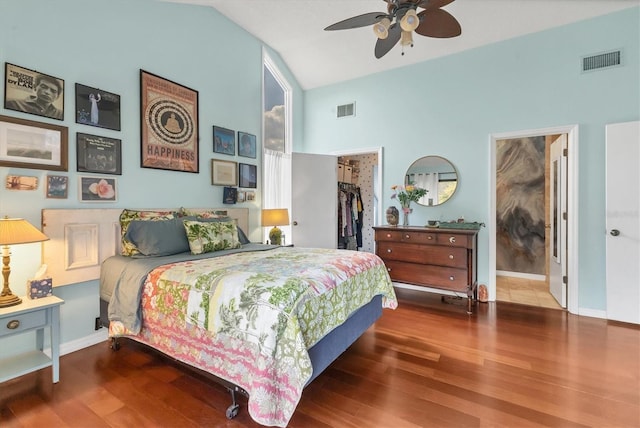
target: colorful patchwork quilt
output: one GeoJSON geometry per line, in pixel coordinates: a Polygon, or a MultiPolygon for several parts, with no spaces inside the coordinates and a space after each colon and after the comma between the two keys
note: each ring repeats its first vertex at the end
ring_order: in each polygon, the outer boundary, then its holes
{"type": "MultiPolygon", "coordinates": [[[[110,322],[110,335],[114,337],[126,335],[151,346],[179,360],[240,386],[249,394],[249,413],[256,422],[265,425],[286,426],[299,401],[304,387],[313,372],[307,350],[377,295],[383,295],[382,303],[385,308],[396,308],[397,302],[387,270],[380,258],[371,253],[341,250],[280,247],[269,251],[243,252],[212,258],[183,261],[154,268],[142,281],[141,304],[142,328],[137,333],[118,321],[110,322]]],[[[109,312],[117,312],[117,308],[110,307],[109,312]]]]}

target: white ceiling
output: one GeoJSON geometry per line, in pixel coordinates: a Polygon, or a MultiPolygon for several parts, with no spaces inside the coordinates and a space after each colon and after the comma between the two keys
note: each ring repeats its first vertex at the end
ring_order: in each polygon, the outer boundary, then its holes
{"type": "Polygon", "coordinates": [[[457,0],[443,8],[454,16],[462,25],[462,36],[449,39],[433,39],[414,34],[414,48],[405,49],[405,55],[401,57],[401,48],[399,44],[381,59],[376,59],[373,52],[376,39],[370,27],[330,32],[322,30],[327,26],[347,18],[369,12],[387,11],[383,0],[163,0],[178,3],[211,6],[279,53],[304,90],[310,89],[424,61],[507,39],[551,28],[640,5],[640,0],[457,0]]]}

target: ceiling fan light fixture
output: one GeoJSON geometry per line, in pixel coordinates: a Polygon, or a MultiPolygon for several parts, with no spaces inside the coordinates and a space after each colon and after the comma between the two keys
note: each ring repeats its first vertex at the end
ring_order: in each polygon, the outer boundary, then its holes
{"type": "Polygon", "coordinates": [[[405,14],[400,21],[400,25],[403,31],[410,32],[416,29],[420,25],[420,20],[417,14],[415,9],[409,9],[405,14]]]}
{"type": "Polygon", "coordinates": [[[373,30],[375,35],[380,39],[386,39],[388,36],[388,30],[390,26],[391,22],[388,18],[385,17],[373,25],[373,30]]]}
{"type": "Polygon", "coordinates": [[[400,42],[401,46],[409,46],[413,47],[413,45],[412,32],[408,31],[402,31],[401,35],[401,39],[400,42]]]}

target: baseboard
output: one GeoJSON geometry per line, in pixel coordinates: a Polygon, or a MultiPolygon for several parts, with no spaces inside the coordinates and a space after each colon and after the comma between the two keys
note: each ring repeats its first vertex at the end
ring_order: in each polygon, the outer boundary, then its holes
{"type": "MultiPolygon", "coordinates": [[[[68,342],[62,343],[60,346],[60,356],[68,354],[105,341],[108,339],[108,329],[102,327],[101,329],[87,336],[68,342]]],[[[46,348],[43,352],[50,357],[51,355],[51,348],[46,348]]]]}
{"type": "Polygon", "coordinates": [[[598,310],[586,308],[579,308],[579,310],[578,315],[583,316],[592,317],[594,318],[607,319],[607,314],[605,310],[598,310]]]}
{"type": "Polygon", "coordinates": [[[546,277],[545,275],[525,273],[519,272],[506,271],[496,270],[496,276],[511,277],[539,281],[545,281],[546,277]]]}

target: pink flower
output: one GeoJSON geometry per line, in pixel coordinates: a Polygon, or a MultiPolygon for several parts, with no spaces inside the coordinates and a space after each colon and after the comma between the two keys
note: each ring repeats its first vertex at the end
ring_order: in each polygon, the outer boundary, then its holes
{"type": "Polygon", "coordinates": [[[93,193],[93,194],[97,194],[100,198],[107,199],[112,199],[115,195],[115,191],[112,185],[108,183],[105,179],[101,179],[98,183],[92,183],[89,187],[89,191],[93,193]]]}

